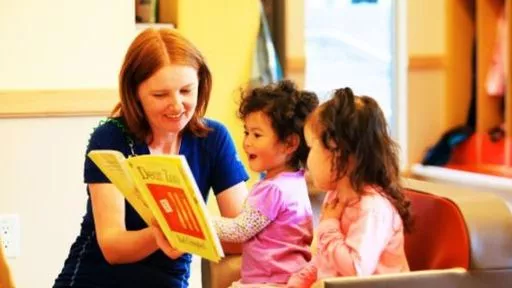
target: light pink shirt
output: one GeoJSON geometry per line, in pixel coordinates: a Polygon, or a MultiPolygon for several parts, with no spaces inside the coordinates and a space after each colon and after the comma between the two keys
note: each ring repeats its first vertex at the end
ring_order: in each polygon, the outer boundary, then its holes
{"type": "MultiPolygon", "coordinates": [[[[405,254],[404,245],[403,224],[400,216],[390,201],[368,185],[367,193],[358,200],[349,203],[345,209],[340,219],[328,219],[321,221],[317,229],[318,237],[317,255],[299,272],[294,274],[288,283],[288,287],[310,287],[316,280],[328,277],[349,276],[362,276],[410,271],[405,254]]],[[[337,196],[332,190],[326,196],[324,203],[337,196]]]]}
{"type": "Polygon", "coordinates": [[[311,204],[308,195],[308,191],[303,171],[291,172],[282,173],[275,178],[257,183],[251,191],[246,203],[259,211],[271,221],[266,227],[243,245],[241,280],[242,284],[255,283],[286,283],[292,274],[304,267],[311,260],[310,246],[313,234],[313,220],[311,204]]]}

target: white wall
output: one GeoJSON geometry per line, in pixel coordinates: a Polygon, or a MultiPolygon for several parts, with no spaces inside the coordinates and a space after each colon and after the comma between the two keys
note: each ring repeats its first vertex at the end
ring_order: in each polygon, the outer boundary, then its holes
{"type": "MultiPolygon", "coordinates": [[[[70,246],[79,231],[81,219],[85,212],[86,192],[82,181],[84,154],[89,134],[99,121],[98,117],[0,119],[0,213],[19,213],[21,225],[21,256],[8,260],[18,288],[50,287],[61,268],[70,246]]],[[[50,89],[115,88],[122,59],[129,43],[135,33],[133,1],[119,0],[96,0],[80,1],[58,0],[18,0],[14,1],[0,0],[0,90],[25,89],[50,89]]],[[[196,279],[199,271],[195,268],[194,272],[196,279]]],[[[197,281],[190,285],[198,288],[197,281]]]]}
{"type": "Polygon", "coordinates": [[[85,211],[86,193],[82,180],[84,153],[89,134],[100,119],[96,117],[87,118],[68,118],[24,119],[0,120],[0,134],[4,135],[0,152],[0,181],[1,185],[0,204],[0,213],[19,213],[21,226],[21,256],[8,260],[18,287],[51,287],[53,280],[61,268],[70,246],[79,231],[81,219],[85,211]]]}
{"type": "Polygon", "coordinates": [[[119,0],[97,0],[79,1],[57,0],[21,0],[13,1],[1,0],[0,8],[0,89],[89,88],[115,87],[117,75],[123,55],[134,32],[134,10],[133,1],[119,0]]]}

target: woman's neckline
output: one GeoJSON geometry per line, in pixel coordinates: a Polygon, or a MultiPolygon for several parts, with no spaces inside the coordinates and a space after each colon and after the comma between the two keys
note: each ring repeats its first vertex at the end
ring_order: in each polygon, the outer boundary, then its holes
{"type": "Polygon", "coordinates": [[[149,151],[149,154],[156,155],[176,155],[181,154],[181,150],[184,134],[185,133],[180,133],[177,138],[176,141],[171,144],[172,145],[169,152],[165,152],[160,149],[158,149],[152,148],[150,144],[146,144],[149,151]]]}

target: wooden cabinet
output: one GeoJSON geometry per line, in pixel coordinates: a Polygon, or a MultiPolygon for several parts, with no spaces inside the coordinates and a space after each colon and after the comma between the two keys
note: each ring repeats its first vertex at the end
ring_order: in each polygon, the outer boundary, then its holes
{"type": "MultiPolygon", "coordinates": [[[[497,42],[504,41],[506,49],[502,60],[504,71],[511,71],[512,65],[509,45],[511,38],[512,0],[445,0],[445,46],[443,78],[444,82],[444,89],[439,112],[440,121],[444,132],[466,123],[472,98],[474,94],[476,111],[475,124],[475,132],[467,141],[456,147],[452,153],[450,162],[444,167],[460,171],[476,172],[480,174],[500,176],[512,179],[512,79],[509,72],[504,80],[505,90],[503,97],[490,96],[486,87],[488,76],[494,60],[497,42]],[[496,140],[489,137],[489,130],[496,127],[504,127],[505,137],[496,140]],[[507,20],[504,27],[506,31],[502,38],[497,39],[497,30],[502,12],[507,20]]],[[[416,176],[425,176],[425,166],[414,165],[411,170],[416,176]]],[[[437,143],[425,143],[425,151],[428,147],[437,143]]],[[[445,169],[440,173],[446,173],[445,169]]]]}
{"type": "MultiPolygon", "coordinates": [[[[497,23],[502,7],[506,7],[506,13],[510,15],[510,0],[447,0],[446,5],[447,16],[446,21],[447,36],[446,47],[446,76],[447,126],[454,126],[462,124],[466,119],[469,108],[472,86],[473,68],[471,64],[473,44],[476,44],[476,98],[476,128],[477,132],[484,133],[493,127],[500,125],[502,122],[506,122],[509,128],[512,128],[512,114],[509,110],[504,118],[500,111],[501,97],[490,97],[485,88],[487,76],[491,65],[495,47],[497,23]]],[[[512,101],[510,96],[505,95],[506,106],[510,109],[512,101]]],[[[510,76],[506,82],[510,83],[510,76]]],[[[504,65],[511,66],[510,62],[504,65]]]]}

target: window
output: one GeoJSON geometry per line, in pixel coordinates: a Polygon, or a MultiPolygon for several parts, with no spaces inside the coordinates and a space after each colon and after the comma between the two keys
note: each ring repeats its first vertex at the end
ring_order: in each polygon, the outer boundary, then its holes
{"type": "Polygon", "coordinates": [[[370,95],[379,102],[390,124],[392,133],[396,135],[395,130],[396,84],[394,51],[395,43],[395,5],[392,0],[305,0],[305,51],[306,55],[305,88],[315,91],[322,100],[326,99],[332,90],[343,87],[351,87],[356,95],[370,95]]]}

